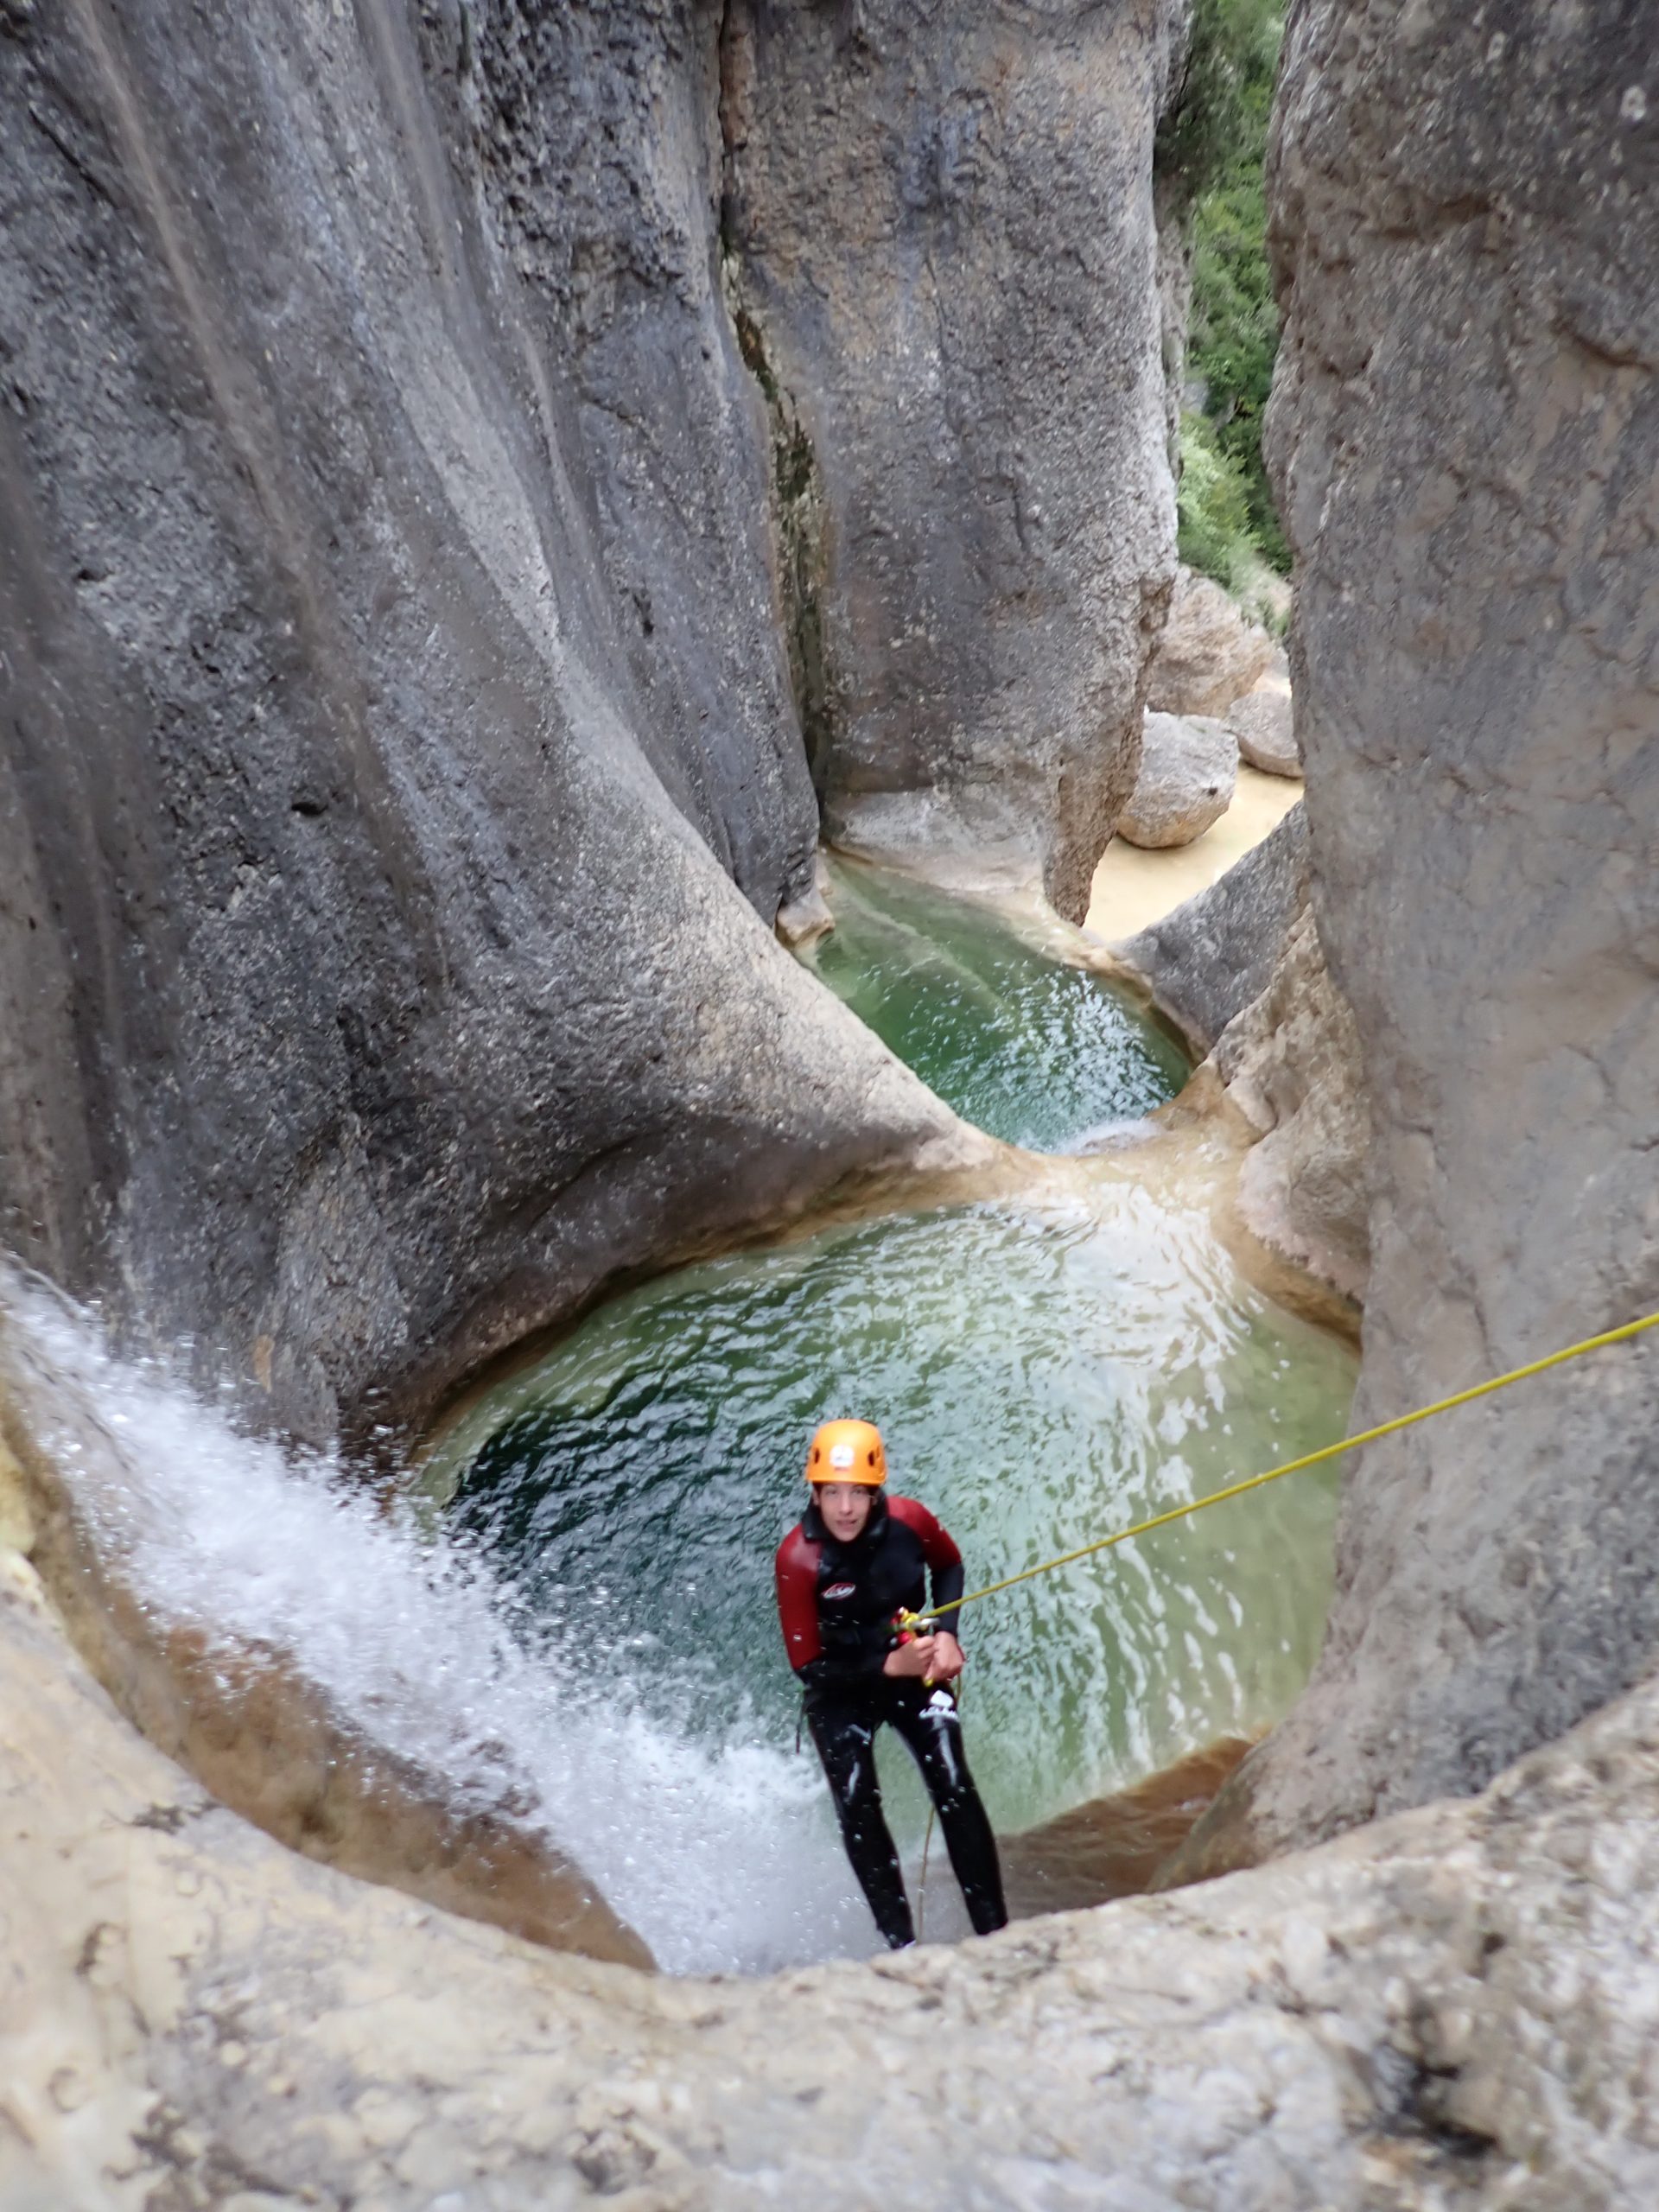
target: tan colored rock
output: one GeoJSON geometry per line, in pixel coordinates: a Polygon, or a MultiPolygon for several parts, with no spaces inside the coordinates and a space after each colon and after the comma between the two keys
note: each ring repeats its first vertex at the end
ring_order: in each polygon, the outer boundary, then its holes
{"type": "Polygon", "coordinates": [[[0,1891],[6,1995],[0,2014],[0,2202],[9,2212],[153,2212],[164,2207],[370,2205],[378,2212],[560,2212],[601,2199],[630,2212],[771,2212],[782,2202],[838,2212],[932,2197],[964,2176],[985,2212],[1090,2206],[1207,2212],[1619,2212],[1659,2202],[1659,2109],[1649,2027],[1659,2006],[1659,1690],[1648,1684],[1476,1800],[1422,1809],[1312,1853],[1200,1890],[1027,1922],[991,1940],[753,1981],[676,1981],[550,1953],[295,1857],[220,1808],[124,1724],[67,1649],[29,1568],[11,1552],[0,1556],[0,1891]]]}
{"type": "Polygon", "coordinates": [[[1184,567],[1179,569],[1165,626],[1152,665],[1147,703],[1157,711],[1182,715],[1222,715],[1273,666],[1277,649],[1267,632],[1248,620],[1221,585],[1184,567]]]}
{"type": "Polygon", "coordinates": [[[1305,902],[1286,934],[1267,989],[1233,1020],[1217,1042],[1214,1057],[1230,1099],[1262,1134],[1242,1166],[1236,1203],[1245,1226],[1270,1249],[1356,1302],[1363,1300],[1369,1266],[1370,1129],[1358,1039],[1351,1011],[1329,974],[1311,909],[1305,902]]]}
{"type": "Polygon", "coordinates": [[[1132,796],[1116,821],[1116,834],[1139,848],[1157,849],[1191,843],[1213,824],[1230,804],[1236,781],[1237,748],[1230,732],[1219,721],[1200,716],[1185,717],[1148,711],[1144,717],[1140,769],[1132,796]]]}
{"type": "Polygon", "coordinates": [[[1287,676],[1271,670],[1228,709],[1224,718],[1235,736],[1241,758],[1249,765],[1266,773],[1300,779],[1304,772],[1294,734],[1292,695],[1287,676]]]}
{"type": "MultiPolygon", "coordinates": [[[[44,1575],[81,1656],[125,1717],[187,1769],[212,1797],[305,1855],[541,1943],[643,1968],[652,1966],[651,1950],[611,1908],[593,1881],[540,1830],[502,1808],[461,1805],[448,1779],[374,1741],[340,1712],[291,1654],[267,1638],[253,1643],[158,1617],[101,1558],[86,1535],[54,1463],[31,1433],[34,1390],[29,1355],[5,1332],[4,1401],[0,1402],[0,1539],[24,1537],[31,1565],[44,1575]]],[[[56,1451],[72,1450],[82,1468],[110,1448],[98,1421],[67,1392],[52,1391],[48,1422],[56,1451]]]]}
{"type": "Polygon", "coordinates": [[[816,862],[812,885],[803,894],[779,906],[774,924],[774,931],[780,943],[793,952],[803,950],[835,931],[835,918],[828,899],[829,880],[826,862],[821,851],[816,862]]]}

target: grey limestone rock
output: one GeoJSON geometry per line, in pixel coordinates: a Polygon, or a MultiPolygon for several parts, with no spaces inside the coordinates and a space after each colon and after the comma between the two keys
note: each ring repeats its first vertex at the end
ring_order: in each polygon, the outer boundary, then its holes
{"type": "Polygon", "coordinates": [[[1267,988],[1224,1030],[1213,1058],[1230,1099],[1259,1134],[1242,1166],[1236,1201],[1243,1224],[1264,1243],[1351,1300],[1363,1300],[1369,1267],[1370,1130],[1362,1066],[1352,1013],[1330,976],[1311,908],[1305,901],[1285,932],[1267,988]]]}
{"type": "Polygon", "coordinates": [[[722,113],[728,152],[724,232],[746,346],[773,410],[781,543],[810,750],[830,841],[869,855],[955,860],[985,874],[1040,879],[1054,906],[1080,920],[1095,863],[1133,783],[1145,664],[1173,572],[1173,491],[1166,445],[1164,332],[1151,143],[1184,11],[1164,0],[1143,9],[868,0],[851,9],[804,0],[731,0],[722,35],[722,113]]]}
{"type": "Polygon", "coordinates": [[[1238,1217],[1261,1243],[1351,1301],[1363,1298],[1369,1262],[1370,1135],[1368,1103],[1353,1015],[1330,975],[1310,905],[1308,843],[1304,809],[1298,804],[1268,836],[1208,889],[1115,950],[1147,983],[1157,1004],[1200,1054],[1209,1053],[1227,1094],[1258,1138],[1241,1166],[1236,1197],[1238,1217]]]}
{"type": "Polygon", "coordinates": [[[1300,779],[1303,772],[1300,750],[1295,738],[1292,696],[1287,678],[1270,671],[1228,709],[1224,718],[1235,736],[1241,759],[1252,767],[1267,773],[1300,779]]]}
{"type": "Polygon", "coordinates": [[[162,1344],[190,1338],[246,1380],[249,1405],[313,1436],[419,1413],[468,1367],[634,1268],[779,1217],[849,1181],[959,1155],[960,1127],[772,940],[773,914],[810,891],[817,816],[779,637],[766,527],[767,425],[716,281],[720,139],[712,19],[679,5],[304,10],[251,1],[213,22],[160,5],[8,10],[0,22],[0,1191],[6,1236],[29,1260],[162,1344]]]}
{"type": "Polygon", "coordinates": [[[1209,1052],[1230,1021],[1267,989],[1290,926],[1306,902],[1308,861],[1305,810],[1299,802],[1270,834],[1208,888],[1114,950],[1146,979],[1160,1007],[1175,1023],[1200,1057],[1209,1052]]]}
{"type": "Polygon", "coordinates": [[[1222,585],[1183,566],[1179,569],[1166,620],[1152,664],[1147,699],[1152,709],[1173,714],[1220,715],[1248,691],[1273,665],[1277,650],[1267,632],[1249,620],[1222,585]]]}
{"type": "MultiPolygon", "coordinates": [[[[1651,510],[1659,464],[1659,112],[1649,11],[1521,0],[1501,13],[1308,0],[1291,11],[1270,189],[1285,339],[1269,425],[1270,459],[1299,566],[1294,671],[1321,938],[1355,1020],[1375,1122],[1370,1277],[1356,1425],[1378,1421],[1659,1306],[1659,552],[1651,510]]],[[[1490,1402],[1370,1447],[1346,1473],[1333,1610],[1323,1656],[1300,1707],[1243,1768],[1211,1815],[1211,1866],[1310,1839],[1445,1791],[1469,1789],[1650,1672],[1659,1649],[1659,1487],[1653,1479],[1659,1351],[1650,1338],[1544,1376],[1490,1402]]]]}
{"type": "Polygon", "coordinates": [[[1140,765],[1134,789],[1116,824],[1116,833],[1138,847],[1154,849],[1190,844],[1216,822],[1231,803],[1236,780],[1237,747],[1230,731],[1218,720],[1199,716],[1179,716],[1148,711],[1144,717],[1140,765]]]}

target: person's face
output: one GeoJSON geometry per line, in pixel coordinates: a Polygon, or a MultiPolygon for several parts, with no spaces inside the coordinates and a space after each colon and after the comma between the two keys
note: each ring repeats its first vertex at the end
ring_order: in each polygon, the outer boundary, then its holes
{"type": "Polygon", "coordinates": [[[837,1542],[846,1543],[854,1541],[862,1531],[869,1517],[875,1492],[873,1487],[842,1482],[817,1484],[816,1494],[820,1514],[829,1532],[837,1542]]]}

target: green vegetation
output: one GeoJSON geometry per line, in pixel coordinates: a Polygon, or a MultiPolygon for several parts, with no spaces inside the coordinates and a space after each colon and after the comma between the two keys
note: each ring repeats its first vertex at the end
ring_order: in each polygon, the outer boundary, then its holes
{"type": "Polygon", "coordinates": [[[1191,212],[1193,283],[1187,372],[1204,390],[1202,410],[1186,410],[1182,421],[1179,544],[1182,558],[1247,600],[1261,600],[1264,570],[1287,573],[1290,558],[1263,468],[1261,424],[1271,381],[1279,328],[1265,254],[1264,159],[1282,21],[1279,0],[1198,0],[1182,83],[1160,134],[1159,174],[1179,186],[1191,212]]]}

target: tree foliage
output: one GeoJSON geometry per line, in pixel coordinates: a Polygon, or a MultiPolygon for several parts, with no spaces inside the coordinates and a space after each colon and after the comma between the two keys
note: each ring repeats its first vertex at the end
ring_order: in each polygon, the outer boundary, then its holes
{"type": "Polygon", "coordinates": [[[1278,339],[1278,321],[1266,257],[1263,169],[1282,20],[1278,0],[1197,0],[1184,74],[1159,137],[1160,174],[1179,183],[1192,211],[1192,300],[1188,337],[1188,376],[1202,388],[1201,412],[1189,414],[1183,426],[1183,482],[1180,501],[1182,558],[1233,587],[1252,557],[1285,573],[1290,560],[1262,461],[1262,428],[1278,339]]]}

